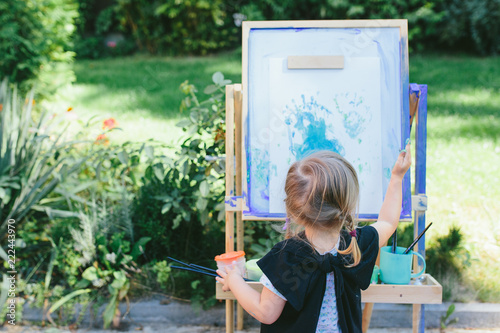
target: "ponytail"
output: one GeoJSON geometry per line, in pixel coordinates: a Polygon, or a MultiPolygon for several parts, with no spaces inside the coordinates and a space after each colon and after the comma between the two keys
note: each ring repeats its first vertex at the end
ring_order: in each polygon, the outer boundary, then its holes
{"type": "Polygon", "coordinates": [[[358,245],[357,239],[356,224],[350,216],[346,219],[347,225],[348,223],[347,229],[350,229],[349,235],[351,236],[351,241],[348,248],[344,250],[338,250],[338,253],[344,255],[349,255],[350,253],[353,262],[345,267],[353,267],[358,265],[361,260],[361,252],[358,245]]]}

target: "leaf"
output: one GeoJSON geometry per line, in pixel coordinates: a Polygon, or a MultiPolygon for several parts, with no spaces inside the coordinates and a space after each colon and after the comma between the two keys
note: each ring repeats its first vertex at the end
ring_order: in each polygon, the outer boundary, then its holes
{"type": "Polygon", "coordinates": [[[132,257],[134,261],[142,254],[145,253],[145,246],[151,239],[151,237],[142,237],[136,242],[135,243],[132,250],[130,254],[132,257]]]}
{"type": "Polygon", "coordinates": [[[182,215],[180,213],[179,216],[178,214],[174,220],[173,219],[173,224],[172,229],[176,229],[179,226],[182,219],[182,215]]]}
{"type": "Polygon", "coordinates": [[[451,316],[455,310],[455,305],[453,304],[451,304],[447,310],[446,317],[447,318],[451,316]]]}
{"type": "Polygon", "coordinates": [[[116,271],[118,272],[114,272],[113,274],[115,278],[111,284],[111,287],[118,291],[124,286],[127,280],[124,273],[121,271],[116,271]]]}
{"type": "Polygon", "coordinates": [[[94,281],[98,279],[97,270],[94,266],[90,266],[92,267],[88,267],[82,274],[82,277],[87,280],[90,281],[94,281]]]}
{"type": "Polygon", "coordinates": [[[218,87],[215,85],[211,85],[207,86],[204,90],[204,93],[208,95],[210,95],[214,93],[218,90],[218,87]]]}
{"type": "Polygon", "coordinates": [[[198,121],[198,113],[196,111],[192,111],[189,116],[192,123],[197,123],[198,121]]]}
{"type": "Polygon", "coordinates": [[[192,124],[191,120],[189,119],[184,119],[182,120],[177,123],[176,124],[177,127],[183,128],[188,126],[192,124]]]}
{"type": "Polygon", "coordinates": [[[220,72],[215,72],[212,77],[212,81],[217,85],[222,85],[222,83],[224,80],[224,75],[220,72]]]}
{"type": "Polygon", "coordinates": [[[196,208],[200,211],[204,211],[206,209],[208,202],[208,200],[202,197],[199,197],[196,203],[196,208]]]}
{"type": "Polygon", "coordinates": [[[159,6],[155,9],[154,14],[157,16],[159,16],[165,12],[169,9],[170,5],[171,4],[167,3],[159,6]]]}
{"type": "MultiPolygon", "coordinates": [[[[1,303],[3,307],[6,303],[9,292],[9,284],[8,277],[10,277],[6,274],[3,274],[3,279],[2,284],[0,288],[0,305],[1,303]]],[[[8,261],[7,258],[6,261],[8,261]]],[[[0,248],[1,250],[1,246],[0,248]]]]}
{"type": "Polygon", "coordinates": [[[170,202],[165,204],[164,204],[162,208],[161,213],[164,214],[168,212],[172,207],[172,203],[170,202]]]}
{"type": "Polygon", "coordinates": [[[87,288],[91,283],[90,281],[86,279],[83,279],[76,283],[76,286],[75,284],[74,289],[80,289],[87,288]]]}
{"type": "Polygon", "coordinates": [[[56,310],[61,306],[71,299],[77,296],[87,293],[91,292],[91,289],[82,289],[71,292],[70,294],[69,294],[65,296],[60,299],[49,308],[48,313],[49,315],[56,310]]]}
{"type": "Polygon", "coordinates": [[[163,181],[164,177],[164,172],[163,165],[160,163],[156,163],[158,164],[153,165],[153,171],[158,180],[163,181]]]}
{"type": "Polygon", "coordinates": [[[129,159],[128,153],[124,150],[121,150],[117,155],[118,158],[122,164],[127,165],[128,165],[129,159]]]}
{"type": "Polygon", "coordinates": [[[113,276],[114,276],[116,280],[122,281],[126,281],[127,280],[126,276],[124,272],[120,270],[121,271],[117,271],[113,272],[113,276]]]}
{"type": "Polygon", "coordinates": [[[6,262],[8,262],[8,256],[4,249],[1,246],[0,249],[0,257],[6,262]]]}
{"type": "Polygon", "coordinates": [[[200,184],[199,188],[200,192],[203,197],[207,197],[208,196],[210,191],[208,183],[206,180],[203,180],[200,184]]]}
{"type": "Polygon", "coordinates": [[[155,159],[154,158],[154,147],[152,146],[145,146],[144,151],[145,149],[146,156],[151,160],[155,159]]]}
{"type": "Polygon", "coordinates": [[[225,212],[224,210],[220,210],[217,217],[217,221],[220,222],[224,221],[225,216],[225,212]]]}
{"type": "Polygon", "coordinates": [[[201,282],[200,280],[194,280],[196,281],[192,281],[191,284],[192,289],[197,289],[197,288],[201,282]]]}
{"type": "Polygon", "coordinates": [[[120,290],[118,294],[118,300],[120,300],[124,298],[127,294],[130,287],[130,282],[127,280],[123,287],[120,290]]]}
{"type": "Polygon", "coordinates": [[[108,304],[103,313],[104,328],[107,329],[113,320],[113,319],[115,315],[118,304],[117,303],[117,298],[118,294],[116,292],[111,298],[108,304]]]}

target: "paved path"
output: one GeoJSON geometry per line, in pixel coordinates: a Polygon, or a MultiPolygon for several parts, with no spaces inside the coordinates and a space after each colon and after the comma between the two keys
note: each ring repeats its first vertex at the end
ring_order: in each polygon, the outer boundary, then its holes
{"type": "MultiPolygon", "coordinates": [[[[217,328],[205,326],[189,326],[155,325],[142,326],[132,325],[128,329],[119,331],[113,330],[84,329],[72,330],[53,328],[41,328],[36,326],[26,327],[28,326],[3,327],[0,331],[10,333],[86,333],[122,333],[127,332],[160,333],[225,333],[225,329],[221,327],[217,328]]],[[[447,329],[445,333],[483,333],[500,332],[500,328],[498,329],[447,329]]],[[[370,329],[368,333],[412,333],[412,330],[408,328],[388,328],[384,329],[370,329]]],[[[240,331],[236,331],[236,333],[257,333],[261,331],[257,328],[251,328],[251,329],[240,331]]],[[[425,332],[432,333],[439,333],[439,329],[430,329],[425,332]]]]}
{"type": "MultiPolygon", "coordinates": [[[[80,329],[71,332],[104,333],[109,332],[181,333],[225,333],[225,309],[222,303],[217,306],[206,311],[195,309],[189,304],[174,301],[166,304],[159,299],[152,299],[131,304],[129,316],[123,320],[123,324],[119,331],[105,330],[92,327],[102,327],[102,320],[92,325],[87,314],[84,318],[80,329]]],[[[500,332],[500,304],[468,303],[470,304],[456,304],[456,309],[452,316],[459,319],[458,323],[447,329],[445,333],[492,332],[500,332]]],[[[411,333],[412,309],[410,305],[387,304],[375,304],[369,333],[411,333]]],[[[440,317],[447,311],[449,304],[426,305],[426,326],[435,328],[439,327],[440,317]]],[[[6,323],[0,332],[19,333],[29,332],[60,333],[66,333],[71,331],[66,329],[48,328],[43,328],[35,326],[11,326],[6,323]]],[[[42,317],[40,309],[32,309],[26,308],[23,315],[25,321],[35,323],[40,322],[42,317]]],[[[245,326],[248,329],[238,332],[259,333],[258,322],[249,316],[245,316],[245,326]]],[[[426,332],[439,333],[439,329],[427,329],[426,332]]],[[[126,312],[125,306],[123,306],[122,313],[126,312]]]]}

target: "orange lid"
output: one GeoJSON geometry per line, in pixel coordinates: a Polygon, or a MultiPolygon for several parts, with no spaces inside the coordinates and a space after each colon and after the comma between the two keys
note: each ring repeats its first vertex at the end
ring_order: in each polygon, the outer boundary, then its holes
{"type": "Polygon", "coordinates": [[[243,251],[231,251],[233,252],[229,252],[219,255],[218,254],[215,258],[215,261],[222,261],[235,260],[241,257],[243,257],[245,256],[245,252],[243,251]]]}

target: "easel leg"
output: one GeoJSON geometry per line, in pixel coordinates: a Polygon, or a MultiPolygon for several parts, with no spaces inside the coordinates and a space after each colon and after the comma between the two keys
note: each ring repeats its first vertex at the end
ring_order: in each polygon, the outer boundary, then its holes
{"type": "Polygon", "coordinates": [[[234,333],[234,301],[232,300],[226,300],[226,333],[234,333]]]}
{"type": "MultiPolygon", "coordinates": [[[[362,319],[362,332],[364,333],[368,332],[369,327],[371,320],[371,319],[374,303],[365,303],[365,306],[363,310],[362,319]]],[[[379,250],[375,265],[380,266],[380,250],[379,250]]],[[[383,245],[385,246],[388,244],[386,243],[383,245]]]]}
{"type": "Polygon", "coordinates": [[[367,333],[369,328],[370,323],[373,309],[374,303],[366,303],[364,309],[363,308],[362,321],[362,331],[363,333],[367,333]]]}
{"type": "MultiPolygon", "coordinates": [[[[236,168],[236,196],[242,196],[242,172],[241,168],[242,152],[242,123],[241,125],[242,117],[242,100],[241,85],[237,84],[234,87],[234,118],[236,126],[235,127],[235,146],[236,168]]],[[[244,231],[242,210],[236,213],[236,246],[238,252],[244,250],[244,231]]],[[[237,303],[237,319],[236,324],[238,330],[243,330],[244,325],[243,321],[244,311],[240,304],[237,303]]]]}
{"type": "Polygon", "coordinates": [[[423,317],[424,312],[423,305],[419,304],[413,304],[413,333],[424,333],[425,331],[425,326],[424,315],[423,317]]]}
{"type": "Polygon", "coordinates": [[[244,311],[241,305],[237,304],[237,330],[243,330],[244,326],[244,321],[243,319],[244,315],[244,311]]]}
{"type": "MultiPolygon", "coordinates": [[[[226,147],[226,177],[225,192],[226,196],[230,196],[234,195],[234,173],[235,171],[234,156],[234,86],[229,84],[226,88],[226,147]]],[[[234,211],[226,211],[225,240],[225,248],[226,252],[233,251],[234,249],[234,211]]],[[[226,300],[226,333],[234,333],[234,300],[226,300]]]]}

